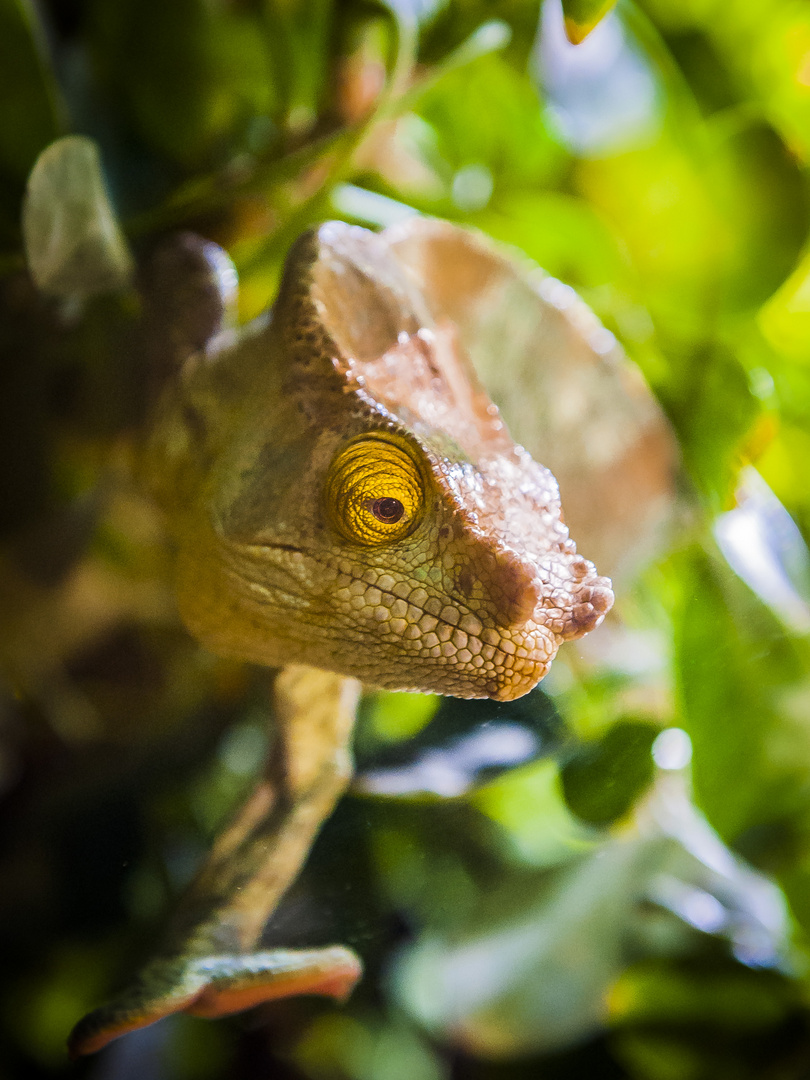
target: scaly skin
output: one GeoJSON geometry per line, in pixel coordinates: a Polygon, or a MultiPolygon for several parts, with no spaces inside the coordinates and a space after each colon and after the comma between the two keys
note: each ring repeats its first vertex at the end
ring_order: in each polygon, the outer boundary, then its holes
{"type": "Polygon", "coordinates": [[[289,257],[273,316],[248,329],[240,339],[192,355],[158,409],[144,472],[177,541],[177,594],[181,613],[191,632],[216,653],[287,669],[277,680],[278,737],[264,779],[215,846],[184,899],[165,947],[125,992],[78,1024],[70,1040],[73,1054],[92,1052],[119,1035],[179,1010],[215,1017],[294,992],[345,996],[360,973],[359,961],[347,949],[255,952],[264,924],[302,863],[315,833],[350,777],[348,748],[358,684],[509,701],[526,693],[544,676],[561,642],[581,636],[599,624],[613,601],[610,585],[576,549],[562,520],[558,488],[552,474],[514,443],[458,347],[452,323],[433,320],[417,287],[383,236],[331,222],[299,239],[289,257]]]}
{"type": "Polygon", "coordinates": [[[515,444],[455,345],[452,325],[433,323],[420,296],[379,235],[332,222],[298,241],[290,256],[273,320],[238,347],[190,371],[152,446],[162,481],[159,494],[179,535],[178,590],[181,613],[192,631],[214,651],[274,666],[296,661],[388,688],[510,700],[526,693],[544,676],[561,642],[581,635],[596,627],[613,601],[609,582],[578,554],[562,521],[558,488],[552,475],[515,444]],[[323,494],[335,456],[354,439],[380,432],[410,452],[422,477],[425,504],[418,526],[401,541],[368,546],[339,532],[323,494]]]}

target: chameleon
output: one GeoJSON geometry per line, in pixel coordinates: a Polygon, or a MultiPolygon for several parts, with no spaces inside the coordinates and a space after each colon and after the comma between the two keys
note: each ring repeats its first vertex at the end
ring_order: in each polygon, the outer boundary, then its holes
{"type": "Polygon", "coordinates": [[[213,845],[169,927],[166,944],[118,996],[80,1021],[69,1040],[72,1055],[94,1052],[119,1035],[179,1011],[207,1017],[226,1015],[272,999],[306,992],[345,998],[361,974],[360,960],[343,945],[310,950],[260,950],[261,930],[303,862],[313,838],[351,778],[350,739],[361,685],[507,702],[529,692],[546,673],[560,645],[598,627],[613,603],[612,583],[578,552],[563,520],[558,486],[551,472],[515,443],[465,355],[456,326],[435,307],[397,248],[396,235],[332,221],[302,235],[289,252],[273,309],[237,333],[213,328],[199,340],[159,400],[143,456],[143,479],[163,512],[176,549],[176,591],[179,613],[193,636],[214,653],[280,669],[274,684],[275,736],[263,774],[248,799],[213,845]]]}

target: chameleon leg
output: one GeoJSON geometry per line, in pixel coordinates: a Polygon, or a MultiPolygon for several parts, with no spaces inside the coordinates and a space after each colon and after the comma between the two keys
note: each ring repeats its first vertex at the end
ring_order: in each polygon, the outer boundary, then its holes
{"type": "Polygon", "coordinates": [[[290,666],[279,673],[274,690],[278,731],[264,777],[216,842],[179,906],[165,948],[141,970],[133,983],[119,995],[81,1020],[70,1035],[69,1048],[72,1056],[94,1052],[118,1036],[180,1010],[206,1017],[226,1015],[278,997],[309,993],[345,998],[362,972],[356,954],[341,946],[312,950],[255,951],[263,927],[304,862],[315,835],[349,781],[352,770],[348,747],[360,688],[357,682],[304,666],[290,666]]]}

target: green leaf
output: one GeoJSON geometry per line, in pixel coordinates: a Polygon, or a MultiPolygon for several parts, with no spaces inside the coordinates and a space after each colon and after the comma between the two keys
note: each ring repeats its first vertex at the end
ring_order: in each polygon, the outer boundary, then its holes
{"type": "Polygon", "coordinates": [[[260,149],[275,136],[273,119],[277,107],[274,75],[268,46],[259,18],[200,0],[175,0],[171,4],[155,0],[121,0],[114,5],[99,0],[91,7],[91,42],[96,65],[104,86],[154,154],[189,168],[227,161],[237,153],[260,149]]]}
{"type": "Polygon", "coordinates": [[[784,917],[776,888],[726,853],[688,803],[659,790],[653,814],[668,822],[677,838],[648,824],[641,830],[608,841],[596,851],[546,875],[513,874],[459,910],[435,914],[413,945],[405,952],[394,973],[394,990],[402,1006],[434,1036],[449,1037],[477,1055],[499,1057],[558,1049],[596,1033],[608,1020],[609,991],[632,955],[687,955],[695,949],[697,931],[726,934],[741,951],[750,943],[753,964],[777,965],[784,938],[784,917]],[[693,852],[705,852],[706,861],[693,852]]]}
{"type": "Polygon", "coordinates": [[[796,1051],[789,1033],[801,1010],[798,988],[784,975],[768,971],[748,970],[728,963],[694,960],[677,965],[650,961],[632,966],[611,990],[610,997],[614,1035],[612,1041],[619,1059],[629,1067],[630,1075],[650,1080],[681,1080],[685,1077],[761,1077],[774,1067],[778,1057],[788,1060],[796,1051]],[[758,1048],[754,1039],[761,1036],[758,1048]]]}
{"type": "Polygon", "coordinates": [[[759,324],[765,337],[774,348],[792,359],[807,364],[810,360],[810,253],[805,253],[791,274],[764,306],[759,315],[759,324]]]}
{"type": "Polygon", "coordinates": [[[27,174],[39,152],[61,133],[63,126],[61,104],[36,9],[30,0],[0,0],[0,172],[6,172],[21,181],[27,174]]]}
{"type": "Polygon", "coordinates": [[[611,10],[615,5],[616,0],[562,0],[565,31],[568,38],[573,44],[580,44],[611,10]]]}
{"type": "MultiPolygon", "coordinates": [[[[490,173],[494,200],[500,192],[528,186],[536,188],[553,180],[564,166],[565,155],[546,127],[534,87],[525,73],[518,72],[501,55],[484,55],[469,64],[449,72],[419,100],[418,113],[435,131],[437,164],[448,187],[452,190],[454,178],[463,169],[475,166],[490,173]]],[[[456,199],[456,212],[470,208],[466,202],[456,199]]]]}
{"type": "Polygon", "coordinates": [[[392,1019],[365,1015],[362,1020],[342,1012],[323,1015],[315,1019],[292,1051],[292,1059],[303,1068],[303,1075],[323,1078],[340,1076],[344,1080],[444,1080],[446,1074],[435,1051],[398,1017],[392,1019]]]}
{"type": "Polygon", "coordinates": [[[645,876],[660,862],[659,844],[613,844],[547,878],[512,877],[480,899],[476,908],[449,927],[440,924],[427,928],[403,957],[395,973],[395,992],[403,1007],[434,1035],[449,1034],[474,1053],[498,1057],[555,1049],[593,1034],[605,1023],[605,991],[621,970],[624,941],[645,876]]]}
{"type": "Polygon", "coordinates": [[[660,729],[651,723],[628,720],[620,721],[610,728],[600,741],[583,745],[564,766],[562,772],[562,785],[566,801],[577,816],[595,825],[604,825],[628,812],[653,779],[654,769],[651,753],[652,744],[660,729]]]}
{"type": "Polygon", "coordinates": [[[329,56],[333,26],[333,0],[263,0],[261,11],[265,33],[264,37],[272,59],[272,75],[276,86],[283,123],[294,130],[306,129],[315,121],[324,103],[324,94],[328,87],[329,56]]]}
{"type": "Polygon", "coordinates": [[[717,512],[728,508],[743,460],[742,444],[760,410],[760,403],[752,393],[750,382],[736,356],[721,343],[695,345],[689,379],[681,379],[682,401],[672,406],[673,418],[680,431],[685,463],[695,484],[717,512]]]}
{"type": "Polygon", "coordinates": [[[768,612],[719,560],[712,559],[698,549],[692,549],[672,565],[683,597],[676,618],[675,658],[681,713],[680,722],[693,742],[692,774],[697,801],[722,837],[729,839],[807,810],[810,785],[810,731],[803,716],[804,705],[799,692],[807,662],[806,647],[791,639],[768,612]]]}
{"type": "Polygon", "coordinates": [[[384,744],[410,738],[416,735],[430,722],[442,700],[436,695],[379,691],[370,701],[365,702],[364,719],[370,727],[374,737],[384,744]]]}
{"type": "MultiPolygon", "coordinates": [[[[677,347],[686,342],[688,347],[716,329],[716,293],[725,267],[730,233],[706,183],[706,162],[698,160],[679,132],[664,130],[656,141],[624,153],[583,160],[576,167],[576,186],[580,195],[613,226],[626,247],[637,276],[638,297],[650,313],[656,326],[677,347]]],[[[684,379],[683,372],[676,370],[672,377],[684,379]]],[[[678,352],[671,359],[678,362],[678,352]]]]}
{"type": "Polygon", "coordinates": [[[550,866],[566,861],[594,844],[593,836],[571,812],[563,796],[558,767],[553,760],[540,760],[493,781],[469,798],[472,805],[505,830],[507,842],[520,859],[536,866],[550,866]]]}
{"type": "Polygon", "coordinates": [[[762,122],[731,123],[728,130],[718,121],[711,148],[708,178],[727,225],[728,270],[724,302],[731,311],[750,310],[764,301],[788,275],[797,261],[808,226],[808,198],[803,173],[793,153],[780,139],[772,127],[762,122]],[[757,206],[757,213],[751,214],[751,206],[757,206]]]}
{"type": "Polygon", "coordinates": [[[561,192],[524,189],[499,193],[495,203],[469,218],[468,222],[496,239],[521,249],[548,273],[579,289],[603,286],[609,283],[618,288],[628,277],[628,263],[618,240],[605,223],[586,201],[561,192]]]}

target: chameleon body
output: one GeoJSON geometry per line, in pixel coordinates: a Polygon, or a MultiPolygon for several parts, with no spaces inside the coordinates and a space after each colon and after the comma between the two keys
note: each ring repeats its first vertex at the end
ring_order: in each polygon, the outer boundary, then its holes
{"type": "Polygon", "coordinates": [[[332,221],[298,239],[289,256],[274,311],[231,341],[226,335],[190,357],[158,407],[144,472],[177,543],[177,591],[180,613],[191,631],[213,652],[287,669],[277,680],[278,738],[265,776],[204,864],[180,911],[167,947],[123,995],[79,1024],[71,1040],[74,1053],[93,1051],[117,1035],[179,1009],[211,1017],[292,992],[346,993],[360,972],[356,957],[341,947],[307,953],[254,952],[264,923],[305,857],[313,835],[350,777],[348,745],[359,681],[378,687],[510,700],[528,692],[545,674],[560,644],[594,629],[613,603],[611,586],[577,550],[562,519],[558,487],[551,473],[516,445],[463,355],[453,323],[436,315],[386,236],[332,221]]]}

